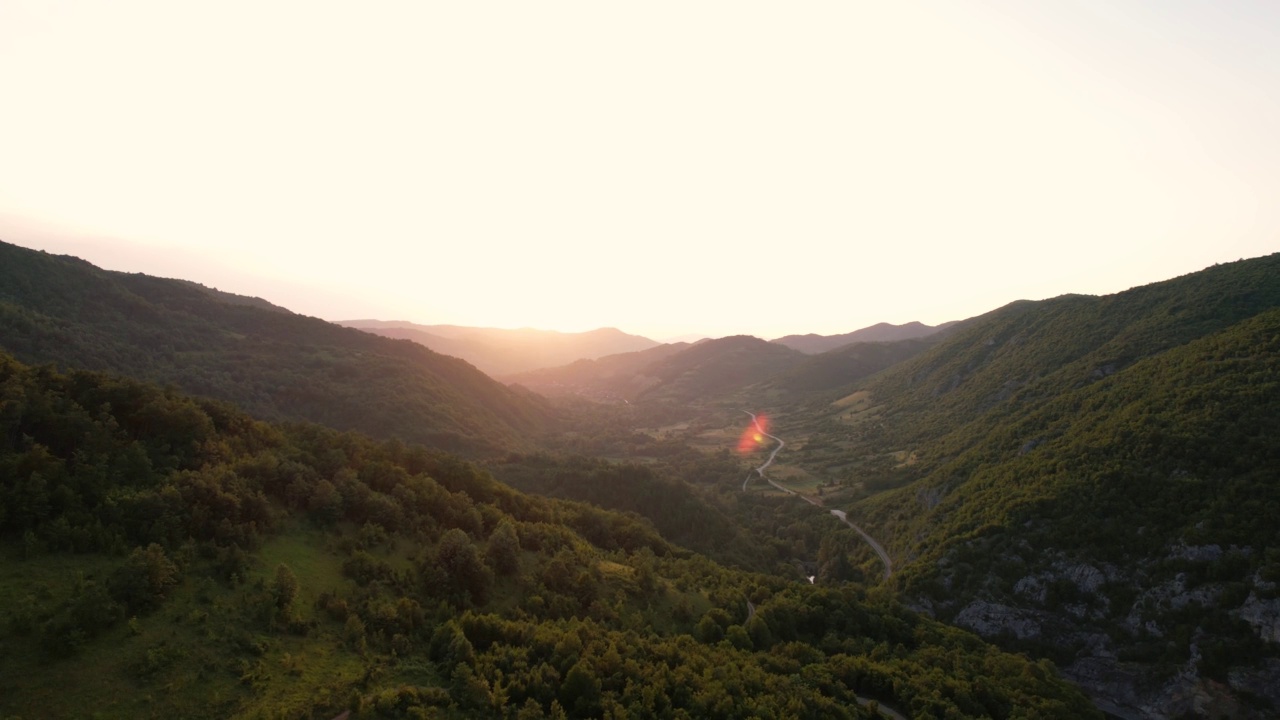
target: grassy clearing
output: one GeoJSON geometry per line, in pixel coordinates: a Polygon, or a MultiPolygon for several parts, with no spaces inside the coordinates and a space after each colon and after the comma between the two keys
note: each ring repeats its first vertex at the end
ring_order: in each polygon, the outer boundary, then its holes
{"type": "Polygon", "coordinates": [[[780,466],[776,465],[768,470],[771,478],[780,484],[802,494],[817,496],[819,488],[824,486],[826,481],[797,466],[786,465],[780,466]]]}
{"type": "MultiPolygon", "coordinates": [[[[169,591],[162,608],[118,621],[69,657],[59,657],[37,643],[38,632],[25,635],[13,632],[9,620],[14,608],[32,601],[54,608],[69,599],[84,580],[104,584],[123,558],[95,555],[47,555],[32,563],[18,560],[0,562],[0,606],[9,611],[0,618],[0,717],[153,717],[230,718],[306,714],[315,707],[345,705],[346,696],[367,671],[365,660],[343,647],[336,622],[315,610],[315,599],[324,591],[349,591],[354,585],[342,575],[339,554],[317,551],[335,538],[307,527],[296,527],[268,539],[242,585],[231,587],[213,579],[217,572],[206,560],[186,558],[180,583],[169,591]],[[270,629],[269,613],[262,612],[264,594],[281,562],[291,568],[299,581],[299,594],[293,605],[296,616],[318,623],[303,636],[270,629]],[[34,662],[42,671],[29,672],[34,662]],[[5,699],[22,698],[21,705],[5,699]]],[[[405,548],[389,548],[389,556],[407,563],[405,548]]]]}
{"type": "MultiPolygon", "coordinates": [[[[175,709],[182,717],[228,717],[244,695],[223,641],[238,628],[230,624],[239,617],[233,592],[208,581],[209,569],[196,562],[186,569],[183,582],[172,590],[162,610],[115,624],[71,657],[58,657],[39,647],[34,638],[9,633],[2,638],[4,652],[0,652],[0,714],[21,717],[77,717],[87,715],[93,717],[171,717],[175,709]],[[29,668],[36,657],[42,672],[18,672],[18,666],[29,668]],[[22,697],[22,705],[9,705],[3,697],[22,697]]],[[[56,606],[72,595],[81,578],[102,583],[121,560],[110,556],[53,555],[40,558],[40,563],[8,562],[0,572],[0,593],[8,609],[14,596],[34,592],[39,601],[56,606]]]]}
{"type": "MultiPolygon", "coordinates": [[[[255,567],[250,576],[252,580],[261,579],[265,582],[272,582],[278,564],[285,564],[294,572],[299,582],[298,607],[310,609],[319,595],[324,592],[346,592],[356,587],[352,581],[343,576],[341,560],[337,553],[315,552],[317,548],[337,540],[337,536],[308,527],[296,527],[288,531],[275,536],[263,544],[260,553],[262,562],[255,567]]],[[[384,557],[389,562],[393,561],[391,557],[384,557]]]]}
{"type": "Polygon", "coordinates": [[[919,459],[916,451],[897,451],[889,454],[896,462],[895,469],[912,466],[918,463],[919,459]]]}
{"type": "Polygon", "coordinates": [[[871,401],[871,391],[861,390],[832,402],[832,406],[839,408],[847,408],[860,409],[869,406],[871,401]]]}

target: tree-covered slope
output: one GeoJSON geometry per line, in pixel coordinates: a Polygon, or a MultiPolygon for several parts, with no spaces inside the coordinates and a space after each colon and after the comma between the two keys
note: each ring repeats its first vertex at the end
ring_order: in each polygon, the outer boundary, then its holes
{"type": "Polygon", "coordinates": [[[798,365],[767,381],[761,390],[778,389],[793,393],[808,393],[829,391],[847,386],[916,356],[934,346],[937,341],[932,336],[922,339],[911,339],[889,342],[857,342],[811,356],[798,365]]]}
{"type": "Polygon", "coordinates": [[[1039,302],[1018,302],[971,321],[935,349],[899,366],[866,387],[876,398],[889,404],[889,415],[900,427],[891,430],[898,442],[936,437],[990,411],[997,414],[1012,408],[1049,399],[1065,391],[1094,382],[1133,363],[1226,328],[1267,309],[1280,306],[1280,253],[1269,256],[1210,267],[1200,272],[1106,296],[1067,296],[1039,302]]]}
{"type": "Polygon", "coordinates": [[[1073,297],[1008,306],[961,331],[935,348],[874,378],[806,430],[814,437],[839,438],[848,457],[910,456],[893,466],[864,462],[854,479],[873,487],[900,487],[855,503],[848,512],[889,548],[895,559],[895,585],[940,616],[1026,650],[1052,656],[1093,693],[1132,717],[1174,717],[1199,704],[1239,716],[1266,717],[1280,706],[1280,658],[1280,601],[1277,597],[1280,494],[1276,437],[1280,403],[1280,255],[1229,264],[1105,298],[1073,297]]]}
{"type": "Polygon", "coordinates": [[[583,505],[522,495],[447,454],[306,425],[271,426],[218,403],[96,373],[59,374],[0,357],[0,685],[0,715],[27,717],[333,717],[348,709],[356,717],[873,717],[863,702],[880,701],[914,717],[1095,717],[1085,698],[1055,677],[1052,666],[1001,652],[971,635],[922,618],[882,595],[812,586],[731,571],[671,547],[646,522],[583,505]]]}
{"type": "Polygon", "coordinates": [[[473,454],[491,453],[500,448],[529,446],[527,438],[545,425],[549,413],[541,400],[497,383],[464,362],[405,341],[397,342],[290,313],[259,300],[220,293],[189,282],[105,271],[75,258],[51,255],[0,243],[0,347],[24,361],[112,371],[161,383],[171,383],[193,393],[230,401],[263,418],[307,420],[384,437],[397,437],[473,454]]]}
{"type": "Polygon", "coordinates": [[[644,374],[656,378],[657,382],[640,395],[641,400],[692,403],[710,400],[769,379],[803,362],[806,356],[798,351],[749,336],[733,336],[697,343],[680,352],[652,363],[644,369],[644,374]]]}
{"type": "Polygon", "coordinates": [[[714,499],[700,491],[699,483],[685,480],[683,476],[712,473],[722,477],[727,470],[736,481],[743,473],[740,464],[728,458],[722,461],[690,451],[695,458],[692,466],[679,473],[670,466],[688,458],[682,456],[668,458],[655,469],[636,463],[618,463],[578,456],[556,458],[548,455],[515,456],[492,467],[496,477],[506,484],[525,492],[586,502],[607,509],[635,513],[649,520],[666,539],[727,565],[760,571],[774,571],[779,559],[767,543],[754,538],[726,511],[718,507],[714,499]]]}
{"type": "Polygon", "coordinates": [[[688,343],[673,343],[639,351],[609,355],[595,359],[583,359],[563,366],[534,370],[505,377],[506,382],[523,386],[548,397],[565,396],[578,396],[600,401],[634,400],[645,390],[657,383],[659,379],[645,373],[648,367],[657,362],[690,348],[688,343]]]}
{"type": "Polygon", "coordinates": [[[894,342],[921,338],[937,334],[954,326],[956,322],[950,322],[935,326],[930,326],[914,321],[900,325],[881,323],[844,334],[826,336],[814,334],[798,335],[789,335],[771,341],[808,354],[818,354],[828,352],[855,343],[875,343],[894,342]]]}
{"type": "MultiPolygon", "coordinates": [[[[1189,666],[1190,677],[1253,693],[1249,679],[1260,672],[1274,688],[1280,680],[1280,552],[1280,443],[1280,310],[1272,310],[1218,333],[1135,364],[1089,386],[1077,389],[975,436],[963,431],[941,441],[936,450],[945,455],[920,482],[875,498],[858,508],[910,562],[902,571],[900,583],[909,594],[927,598],[940,615],[970,626],[1054,644],[1064,665],[1079,660],[1073,671],[1094,674],[1099,657],[1115,656],[1153,669],[1189,666]]],[[[1275,692],[1259,701],[1265,713],[1280,709],[1275,692]]]]}

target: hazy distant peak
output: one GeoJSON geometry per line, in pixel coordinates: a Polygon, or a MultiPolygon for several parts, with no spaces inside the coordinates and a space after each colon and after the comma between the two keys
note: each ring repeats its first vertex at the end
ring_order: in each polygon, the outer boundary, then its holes
{"type": "Polygon", "coordinates": [[[561,366],[580,360],[648,349],[660,345],[651,339],[626,333],[614,327],[599,328],[583,332],[565,332],[532,328],[509,329],[447,325],[425,325],[404,321],[366,320],[341,321],[338,324],[390,337],[412,340],[437,352],[463,359],[493,377],[505,377],[537,369],[561,366]]]}
{"type": "Polygon", "coordinates": [[[950,322],[935,326],[930,326],[917,321],[913,321],[899,325],[883,322],[848,333],[838,335],[824,336],[815,334],[791,335],[775,339],[772,342],[809,354],[818,354],[857,342],[889,342],[920,338],[933,334],[954,324],[950,322]]]}
{"type": "Polygon", "coordinates": [[[690,333],[677,336],[661,338],[660,342],[671,344],[684,342],[685,343],[692,343],[707,339],[707,335],[700,333],[690,333]]]}

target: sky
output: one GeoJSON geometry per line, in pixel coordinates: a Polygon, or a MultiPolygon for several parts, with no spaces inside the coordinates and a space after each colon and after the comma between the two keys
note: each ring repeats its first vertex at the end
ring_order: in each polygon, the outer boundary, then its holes
{"type": "Polygon", "coordinates": [[[109,269],[185,278],[331,320],[363,318],[576,331],[608,326],[659,339],[682,335],[844,333],[879,322],[942,322],[977,315],[1015,300],[1115,292],[1280,248],[1280,2],[1173,0],[858,2],[649,1],[645,2],[237,2],[0,0],[0,240],[88,260],[109,269]]]}

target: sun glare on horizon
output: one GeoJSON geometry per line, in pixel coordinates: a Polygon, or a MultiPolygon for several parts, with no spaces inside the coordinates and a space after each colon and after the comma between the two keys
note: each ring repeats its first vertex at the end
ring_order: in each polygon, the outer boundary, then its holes
{"type": "Polygon", "coordinates": [[[925,8],[895,3],[746,4],[722,1],[624,6],[562,2],[327,4],[296,2],[201,5],[135,0],[106,3],[0,3],[0,89],[14,110],[0,117],[0,239],[45,249],[78,245],[95,263],[216,285],[330,320],[375,316],[439,324],[577,331],[610,326],[650,337],[844,333],[879,322],[934,324],[974,316],[1019,299],[1113,292],[1280,248],[1280,45],[1262,29],[1276,26],[1274,9],[1222,12],[1190,4],[1117,4],[1092,0],[1066,6],[966,0],[925,8]],[[728,300],[748,287],[761,288],[749,315],[728,300]],[[82,238],[59,237],[58,227],[82,229],[82,238]]]}

